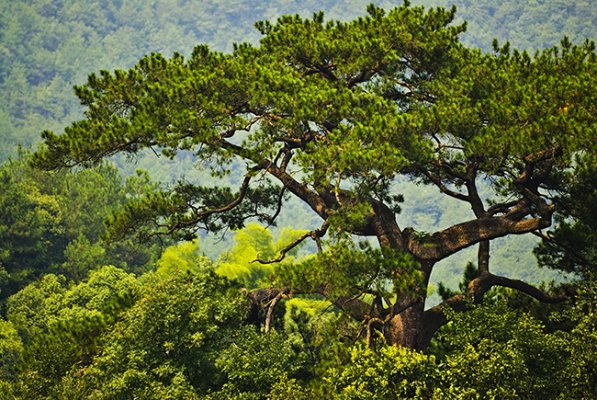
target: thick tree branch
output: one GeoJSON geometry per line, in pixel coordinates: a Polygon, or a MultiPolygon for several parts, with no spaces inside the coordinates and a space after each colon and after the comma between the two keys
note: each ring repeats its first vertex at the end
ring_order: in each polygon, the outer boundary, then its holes
{"type": "Polygon", "coordinates": [[[376,236],[381,247],[388,247],[395,250],[403,250],[404,246],[403,235],[396,221],[394,212],[391,209],[381,202],[374,202],[373,204],[376,215],[371,221],[372,229],[376,236]]]}
{"type": "Polygon", "coordinates": [[[493,216],[499,213],[504,213],[508,212],[511,208],[518,204],[520,202],[517,200],[513,200],[513,201],[495,204],[491,206],[487,209],[486,214],[488,216],[493,216]]]}
{"type": "Polygon", "coordinates": [[[525,282],[500,276],[492,275],[492,286],[499,286],[511,288],[523,293],[543,303],[559,303],[569,299],[570,296],[566,294],[556,295],[550,295],[531,285],[525,282]]]}
{"type": "Polygon", "coordinates": [[[416,297],[406,297],[401,300],[397,300],[392,306],[384,311],[383,315],[386,316],[392,317],[401,313],[406,310],[425,300],[421,295],[416,297]]]}
{"type": "Polygon", "coordinates": [[[354,319],[358,321],[362,321],[367,320],[372,317],[378,317],[379,315],[376,308],[372,308],[371,305],[358,298],[358,296],[350,297],[346,296],[335,299],[329,297],[329,293],[326,297],[327,289],[324,288],[320,293],[330,300],[337,307],[354,319]]]}
{"type": "Polygon", "coordinates": [[[418,260],[438,261],[474,244],[510,234],[522,234],[545,228],[551,225],[551,218],[554,208],[545,204],[539,216],[526,218],[531,212],[528,206],[523,204],[514,211],[510,211],[505,216],[480,218],[455,225],[427,237],[418,238],[405,229],[404,238],[408,249],[418,260]]]}
{"type": "Polygon", "coordinates": [[[433,334],[443,325],[448,322],[443,310],[448,307],[456,311],[464,311],[468,309],[472,303],[479,304],[482,300],[484,295],[492,288],[496,286],[507,287],[518,291],[532,297],[542,303],[552,304],[562,302],[570,299],[573,295],[572,291],[567,291],[563,294],[551,295],[525,282],[491,274],[487,272],[481,274],[469,283],[466,294],[457,294],[447,299],[440,304],[433,307],[425,311],[425,330],[433,334]]]}
{"type": "MultiPolygon", "coordinates": [[[[562,147],[557,146],[530,154],[523,158],[524,166],[523,170],[515,180],[515,183],[522,185],[529,185],[535,178],[535,168],[538,163],[545,161],[552,161],[563,154],[562,147]]],[[[536,182],[532,185],[537,186],[539,182],[536,182]]]]}
{"type": "Polygon", "coordinates": [[[478,167],[476,162],[469,162],[466,169],[467,169],[465,184],[468,194],[468,200],[475,215],[479,218],[485,215],[486,211],[482,200],[479,194],[478,189],[476,184],[477,172],[478,167]]]}
{"type": "Polygon", "coordinates": [[[305,185],[300,183],[284,170],[271,163],[265,170],[278,179],[287,189],[309,205],[311,209],[317,213],[323,220],[327,219],[327,207],[324,201],[317,193],[312,191],[305,185]]]}

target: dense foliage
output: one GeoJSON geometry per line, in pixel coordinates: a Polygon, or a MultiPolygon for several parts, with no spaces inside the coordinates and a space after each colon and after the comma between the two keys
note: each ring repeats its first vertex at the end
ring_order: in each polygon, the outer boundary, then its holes
{"type": "Polygon", "coordinates": [[[27,155],[22,155],[19,159],[4,163],[0,168],[0,241],[0,298],[3,302],[11,294],[33,280],[49,272],[59,272],[76,281],[86,278],[89,269],[96,265],[111,264],[136,272],[146,270],[161,252],[159,243],[147,242],[142,244],[127,240],[106,242],[104,219],[130,199],[140,195],[153,186],[144,172],[130,177],[125,184],[115,168],[109,164],[82,171],[66,171],[47,173],[32,169],[28,164],[27,155]]]}
{"type": "Polygon", "coordinates": [[[279,398],[318,399],[479,399],[587,399],[595,397],[597,343],[594,282],[580,290],[575,306],[564,312],[555,309],[546,313],[512,308],[520,299],[505,292],[497,293],[483,305],[467,313],[454,313],[429,352],[425,354],[404,348],[380,344],[368,348],[359,338],[359,328],[320,300],[291,298],[278,310],[273,330],[266,334],[244,319],[249,306],[237,283],[216,275],[217,265],[205,259],[199,261],[192,272],[185,265],[186,251],[172,247],[162,260],[163,269],[137,277],[114,267],[102,267],[92,271],[87,279],[77,284],[70,283],[61,275],[47,275],[10,298],[6,318],[0,321],[0,398],[13,399],[77,398],[106,399],[146,398],[151,399],[275,399],[279,398]],[[181,253],[180,261],[173,261],[172,254],[181,253]]]}
{"type": "Polygon", "coordinates": [[[595,14],[589,3],[529,2],[523,5],[462,1],[468,34],[453,10],[370,6],[362,18],[342,23],[365,10],[360,2],[238,2],[231,3],[159,2],[91,2],[83,15],[79,1],[9,3],[0,5],[1,52],[10,55],[0,61],[0,86],[12,95],[0,115],[0,157],[12,156],[0,166],[0,399],[290,399],[589,399],[597,397],[597,299],[595,269],[595,121],[597,62],[593,43],[551,45],[567,32],[578,42],[593,35],[593,25],[576,23],[595,14]],[[56,91],[98,67],[98,61],[80,55],[95,51],[104,66],[128,66],[149,51],[170,52],[171,45],[191,56],[148,54],[130,69],[94,74],[75,91],[85,109],[83,119],[68,126],[62,135],[47,130],[37,153],[14,152],[14,143],[32,143],[28,132],[44,127],[59,131],[80,113],[73,99],[56,91]],[[439,286],[443,304],[424,310],[432,270],[463,270],[465,248],[476,250],[476,262],[468,262],[458,290],[439,286]],[[517,250],[532,247],[531,233],[542,240],[534,253],[543,268],[572,274],[568,284],[534,286],[515,278],[536,276],[517,250]],[[152,174],[172,184],[162,186],[126,164],[133,158],[147,164],[148,156],[162,155],[152,174]],[[531,55],[500,42],[487,46],[494,35],[511,39],[517,47],[546,49],[531,55]],[[307,15],[320,7],[329,13],[273,19],[280,9],[307,15]],[[506,263],[516,277],[500,275],[494,265],[506,263]],[[244,31],[260,17],[269,20],[256,24],[262,36],[244,31]],[[537,21],[550,21],[550,29],[529,28],[537,21]],[[202,45],[189,48],[193,42],[208,42],[226,54],[202,45]],[[252,42],[231,46],[235,34],[252,42]],[[126,180],[106,158],[125,168],[126,180]],[[125,46],[127,39],[140,44],[133,52],[125,46]],[[30,38],[22,48],[16,45],[18,36],[30,38]],[[167,166],[185,170],[174,174],[164,172],[167,166]],[[209,173],[190,172],[193,163],[209,173]],[[106,48],[88,46],[102,38],[106,48]]]}
{"type": "MultiPolygon", "coordinates": [[[[303,1],[299,2],[239,0],[226,2],[212,1],[174,1],[168,0],[90,1],[83,3],[77,0],[55,1],[37,0],[33,1],[4,2],[0,5],[0,91],[5,94],[0,101],[0,161],[15,154],[18,145],[29,145],[38,141],[38,133],[45,128],[59,129],[80,115],[80,108],[71,94],[72,86],[83,81],[88,74],[100,68],[128,68],[141,56],[152,51],[170,54],[175,51],[189,55],[195,43],[204,42],[219,50],[230,50],[233,42],[254,41],[258,38],[251,25],[257,20],[271,20],[280,15],[296,13],[306,16],[323,9],[329,17],[347,19],[363,14],[367,0],[337,1],[303,1]]],[[[430,6],[457,5],[460,19],[468,21],[469,27],[465,42],[487,50],[493,38],[511,41],[516,47],[531,50],[548,47],[556,43],[565,35],[576,41],[595,37],[594,23],[596,11],[590,0],[568,2],[561,0],[526,2],[507,1],[426,0],[413,2],[430,6]]],[[[379,1],[379,6],[388,7],[399,5],[398,1],[379,1]]]]}
{"type": "MultiPolygon", "coordinates": [[[[131,69],[90,75],[86,85],[76,87],[76,94],[86,107],[85,118],[70,125],[62,135],[44,130],[42,144],[33,156],[34,165],[48,169],[93,165],[118,153],[136,154],[142,149],[159,149],[164,156],[173,158],[180,152],[192,152],[215,179],[236,171],[236,180],[232,187],[184,181],[130,200],[109,222],[112,237],[133,235],[142,240],[161,234],[191,240],[201,228],[209,232],[241,228],[250,217],[273,226],[288,193],[305,204],[323,220],[321,226],[306,233],[279,250],[279,256],[262,254],[254,261],[265,264],[282,261],[291,249],[310,237],[318,244],[318,259],[296,266],[297,280],[278,279],[280,293],[290,290],[323,295],[352,317],[381,331],[388,342],[419,349],[426,348],[436,330],[447,321],[441,306],[424,311],[428,283],[435,264],[468,247],[478,245],[477,273],[465,293],[479,302],[492,286],[511,287],[544,302],[563,301],[567,294],[550,295],[522,281],[490,272],[490,243],[499,237],[537,233],[551,227],[555,213],[565,219],[578,217],[557,198],[566,198],[576,191],[584,166],[591,172],[595,167],[595,93],[597,65],[594,42],[574,45],[565,38],[560,45],[531,55],[497,43],[490,54],[461,45],[458,38],[466,26],[454,24],[455,9],[412,7],[407,3],[388,11],[369,5],[367,16],[348,22],[326,21],[322,12],[306,20],[297,15],[282,17],[274,24],[264,20],[256,25],[263,36],[257,46],[242,42],[228,55],[210,50],[205,44],[196,47],[188,60],[176,52],[169,60],[157,52],[143,58],[131,69]],[[405,226],[399,216],[403,199],[399,177],[437,188],[446,197],[454,199],[474,214],[432,233],[405,226]],[[375,239],[380,250],[356,242],[355,237],[375,239]],[[329,236],[332,242],[322,246],[321,240],[329,236]],[[486,193],[482,193],[480,183],[487,182],[486,193]]],[[[443,303],[457,310],[466,306],[466,299],[459,293],[443,303]]]]}

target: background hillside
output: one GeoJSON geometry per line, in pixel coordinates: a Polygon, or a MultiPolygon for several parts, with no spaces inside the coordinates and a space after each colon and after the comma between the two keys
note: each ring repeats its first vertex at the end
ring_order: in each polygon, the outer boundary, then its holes
{"type": "MultiPolygon", "coordinates": [[[[330,0],[326,1],[194,0],[111,0],[79,1],[27,0],[15,1],[1,0],[0,9],[0,163],[16,156],[19,145],[28,148],[35,145],[43,128],[59,131],[65,126],[80,117],[82,112],[73,93],[72,85],[84,83],[87,75],[99,69],[129,68],[144,54],[156,51],[168,56],[176,51],[188,56],[195,44],[206,43],[220,51],[229,51],[235,42],[258,42],[259,36],[253,25],[256,20],[271,20],[282,14],[297,13],[307,16],[318,10],[324,10],[328,18],[348,19],[363,14],[370,0],[330,0]]],[[[597,38],[597,9],[591,0],[571,2],[562,0],[528,1],[461,0],[457,1],[412,1],[416,4],[448,6],[455,4],[458,8],[458,20],[468,20],[468,32],[462,37],[465,43],[488,50],[495,36],[502,42],[509,40],[514,47],[531,51],[554,45],[566,34],[574,42],[597,38]]],[[[439,199],[434,188],[401,183],[398,189],[404,194],[405,202],[400,220],[403,226],[411,225],[423,230],[434,230],[466,217],[469,211],[457,206],[448,199],[439,199]]],[[[500,239],[493,246],[492,261],[496,272],[533,281],[552,279],[554,274],[525,267],[535,265],[531,250],[534,245],[533,238],[500,239]]],[[[152,177],[167,183],[181,177],[192,179],[204,179],[193,167],[193,157],[185,157],[172,161],[159,159],[157,163],[154,155],[133,160],[114,159],[121,172],[129,176],[137,167],[148,170],[152,177]]],[[[452,258],[436,269],[435,281],[443,281],[454,287],[459,280],[464,263],[475,258],[474,248],[452,258]]],[[[307,228],[315,218],[297,205],[282,218],[280,225],[292,225],[297,228],[307,228]]],[[[212,256],[227,245],[205,238],[202,249],[212,256]]],[[[381,7],[391,7],[402,3],[397,1],[377,1],[381,7]]]]}
{"type": "MultiPolygon", "coordinates": [[[[0,4],[0,154],[0,161],[14,154],[17,145],[29,146],[37,142],[41,129],[52,128],[58,130],[79,116],[81,111],[72,92],[72,85],[84,82],[89,73],[102,69],[129,68],[144,54],[157,51],[169,56],[175,51],[188,55],[197,43],[207,43],[217,50],[229,51],[235,42],[258,40],[258,32],[252,27],[255,21],[275,18],[281,14],[296,13],[307,15],[323,9],[330,18],[348,19],[364,13],[368,0],[292,1],[288,0],[260,1],[255,0],[201,1],[184,0],[124,1],[113,0],[93,1],[68,0],[59,2],[50,0],[9,1],[3,0],[0,4]]],[[[565,34],[576,42],[596,37],[597,9],[590,0],[571,2],[561,0],[527,1],[418,0],[414,4],[449,6],[456,4],[458,20],[468,20],[468,31],[463,37],[464,43],[489,50],[493,38],[510,41],[513,47],[532,51],[557,44],[565,34]]],[[[397,1],[377,1],[382,7],[391,7],[401,3],[397,1]]]]}

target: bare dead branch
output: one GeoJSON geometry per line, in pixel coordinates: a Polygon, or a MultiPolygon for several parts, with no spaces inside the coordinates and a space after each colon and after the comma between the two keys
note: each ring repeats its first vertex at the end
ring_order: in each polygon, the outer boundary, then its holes
{"type": "Polygon", "coordinates": [[[268,307],[268,309],[265,321],[265,325],[264,330],[266,334],[270,332],[273,313],[273,312],[277,303],[283,298],[287,297],[285,292],[284,291],[280,291],[271,301],[268,307]]]}

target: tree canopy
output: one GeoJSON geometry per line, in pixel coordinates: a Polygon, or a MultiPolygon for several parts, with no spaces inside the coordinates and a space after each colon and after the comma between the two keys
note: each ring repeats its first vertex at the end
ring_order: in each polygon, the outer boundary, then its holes
{"type": "MultiPolygon", "coordinates": [[[[205,0],[200,3],[188,0],[128,0],[89,0],[83,4],[78,0],[66,0],[58,3],[47,0],[34,0],[23,2],[3,2],[0,6],[0,90],[6,94],[0,101],[0,162],[16,154],[18,146],[35,145],[39,140],[38,132],[45,128],[60,129],[81,116],[81,110],[70,88],[98,68],[128,68],[144,54],[153,51],[170,54],[175,50],[187,55],[196,42],[205,42],[219,51],[230,50],[234,41],[256,41],[259,35],[251,28],[254,21],[262,19],[271,20],[280,15],[294,13],[307,16],[316,10],[325,10],[329,17],[346,20],[363,14],[368,0],[336,0],[291,2],[283,0],[268,1],[242,0],[229,1],[205,0]]],[[[572,3],[562,0],[523,2],[508,0],[493,1],[485,0],[419,0],[413,3],[432,6],[456,4],[460,18],[468,21],[469,30],[463,37],[464,43],[488,50],[493,37],[510,41],[518,48],[533,50],[551,46],[565,35],[576,41],[595,37],[595,8],[590,0],[580,0],[572,3]]],[[[375,3],[383,7],[390,7],[398,2],[381,0],[375,3]]]]}
{"type": "MultiPolygon", "coordinates": [[[[326,21],[322,12],[309,19],[288,15],[273,23],[263,22],[256,24],[262,36],[258,46],[242,43],[226,54],[212,51],[205,45],[197,46],[188,60],[176,53],[171,59],[155,53],[143,58],[131,69],[90,75],[87,84],[75,89],[86,109],[85,118],[67,127],[61,136],[45,130],[43,143],[34,155],[34,164],[47,169],[94,165],[115,154],[151,148],[170,157],[183,150],[192,151],[216,177],[229,172],[232,165],[244,164],[245,173],[235,189],[181,183],[172,190],[157,191],[129,202],[112,220],[111,233],[116,236],[134,233],[144,238],[165,233],[190,239],[200,229],[239,228],[250,218],[273,224],[287,194],[298,197],[322,219],[321,227],[306,233],[280,251],[276,259],[259,259],[263,264],[281,260],[290,249],[309,237],[317,241],[331,234],[332,243],[320,246],[322,261],[301,269],[303,274],[328,266],[327,249],[364,255],[361,263],[371,262],[370,267],[340,294],[334,287],[332,275],[307,288],[330,298],[338,307],[356,319],[376,324],[389,342],[423,349],[445,319],[440,306],[424,311],[425,289],[435,263],[472,245],[479,245],[477,276],[469,285],[469,295],[478,299],[495,284],[518,289],[542,301],[560,301],[566,296],[551,296],[523,282],[492,274],[489,269],[490,240],[505,236],[540,232],[552,226],[554,213],[572,217],[556,199],[574,188],[581,165],[593,170],[595,157],[596,58],[592,41],[577,46],[564,39],[560,45],[532,55],[495,43],[493,52],[485,53],[462,45],[458,40],[466,25],[453,24],[455,9],[411,7],[408,3],[388,11],[370,5],[368,15],[349,22],[326,21]],[[400,225],[400,176],[434,187],[472,210],[471,218],[436,232],[422,232],[400,225]],[[380,249],[350,244],[358,238],[375,238],[380,249]],[[481,181],[490,184],[493,193],[483,198],[478,191],[481,181]],[[373,296],[371,305],[362,296],[373,296]]],[[[460,294],[445,301],[455,309],[464,305],[465,298],[460,294]]]]}
{"type": "Polygon", "coordinates": [[[50,272],[59,272],[76,281],[84,279],[90,269],[99,264],[111,264],[136,272],[146,270],[158,256],[163,243],[149,242],[141,244],[127,240],[107,242],[104,219],[127,201],[155,185],[149,182],[145,173],[130,177],[124,182],[114,166],[107,164],[85,170],[50,173],[31,168],[28,164],[28,154],[24,153],[17,159],[3,164],[0,169],[0,310],[7,298],[32,281],[50,272]]]}
{"type": "MultiPolygon", "coordinates": [[[[318,241],[330,232],[344,251],[353,252],[345,234],[376,238],[382,254],[367,253],[372,266],[369,280],[340,294],[333,290],[333,277],[319,282],[318,292],[332,298],[340,308],[359,320],[376,318],[389,341],[421,349],[445,319],[439,307],[423,312],[425,289],[434,263],[468,247],[479,243],[478,276],[469,284],[473,297],[480,297],[494,285],[511,286],[543,301],[557,300],[524,283],[489,273],[489,242],[505,235],[539,232],[551,226],[555,210],[566,216],[555,199],[573,186],[580,164],[592,169],[595,153],[595,54],[592,42],[577,46],[564,39],[560,47],[550,48],[532,56],[495,43],[493,52],[485,54],[459,44],[458,37],[466,26],[452,24],[456,9],[427,9],[406,4],[388,11],[370,5],[367,16],[349,22],[325,21],[322,12],[309,19],[291,15],[256,25],[263,36],[258,46],[242,43],[229,54],[214,52],[204,45],[196,47],[188,61],[178,53],[168,59],[157,53],[143,58],[133,69],[90,76],[87,84],[75,90],[87,110],[83,120],[73,123],[61,136],[46,130],[43,144],[34,155],[34,164],[44,168],[91,166],[114,154],[152,148],[170,157],[183,150],[191,150],[216,176],[230,172],[231,165],[243,161],[247,171],[235,190],[181,183],[172,191],[157,191],[129,202],[111,223],[112,235],[135,234],[144,239],[161,233],[190,238],[201,229],[239,228],[251,217],[272,225],[288,192],[306,203],[322,220],[321,227],[303,235],[283,249],[277,259],[259,259],[263,264],[281,260],[290,249],[308,237],[318,241]],[[463,202],[473,213],[473,218],[433,233],[420,232],[399,225],[401,195],[395,179],[400,175],[438,188],[440,192],[463,202]],[[417,278],[401,286],[395,277],[413,269],[399,253],[407,254],[417,263],[417,278]],[[494,193],[482,199],[478,187],[481,181],[490,183],[494,193]],[[395,285],[391,296],[379,290],[380,282],[395,285]],[[371,306],[358,297],[366,293],[380,300],[371,306]]],[[[465,300],[457,296],[446,301],[455,308],[465,300]]],[[[321,267],[326,268],[325,247],[321,267]]]]}
{"type": "Polygon", "coordinates": [[[504,398],[587,399],[595,396],[596,313],[594,281],[579,289],[577,300],[568,310],[548,310],[544,307],[520,307],[521,298],[503,292],[488,297],[483,305],[474,307],[467,313],[449,312],[450,323],[443,327],[426,354],[406,348],[375,343],[369,346],[360,339],[360,326],[321,300],[293,297],[276,308],[272,331],[266,334],[244,319],[250,304],[239,293],[238,283],[213,273],[217,264],[190,254],[186,245],[170,247],[161,257],[158,270],[138,277],[115,267],[105,266],[92,271],[82,282],[70,283],[62,275],[48,274],[9,298],[6,319],[0,319],[0,399],[53,399],[58,398],[125,399],[129,398],[250,399],[296,398],[301,399],[403,399],[504,398]],[[194,261],[192,269],[188,269],[190,259],[194,261]]]}
{"type": "MultiPolygon", "coordinates": [[[[106,398],[184,399],[578,399],[597,398],[597,297],[595,269],[595,55],[592,43],[581,38],[594,36],[591,2],[454,1],[460,12],[405,6],[386,10],[357,1],[257,1],[91,0],[83,6],[79,0],[0,3],[0,89],[0,162],[0,200],[0,399],[106,398]],[[66,94],[72,83],[98,67],[129,66],[149,50],[169,54],[174,47],[186,56],[150,54],[129,70],[98,73],[76,90],[87,113],[79,115],[76,96],[66,94]],[[16,155],[16,143],[27,144],[42,125],[58,133],[76,114],[84,117],[59,134],[48,132],[33,160],[22,150],[16,155]],[[559,270],[569,274],[565,284],[536,284],[559,270]],[[534,252],[542,271],[532,267],[530,249],[538,242],[534,252]],[[550,49],[564,33],[572,38],[550,49]],[[251,22],[267,18],[250,34],[251,22]],[[299,12],[273,21],[274,14],[299,12]],[[249,42],[232,46],[235,37],[249,42]],[[308,18],[318,7],[326,12],[308,18]],[[491,49],[491,36],[501,38],[491,49]]],[[[419,0],[413,4],[447,4],[442,0],[419,0]]]]}
{"type": "MultiPolygon", "coordinates": [[[[328,18],[348,20],[364,14],[368,0],[284,1],[263,2],[251,0],[222,1],[155,0],[149,1],[91,0],[82,5],[79,0],[67,0],[58,3],[46,0],[0,3],[0,54],[0,91],[7,94],[0,99],[0,163],[17,156],[17,147],[35,145],[40,141],[39,132],[45,128],[59,132],[69,123],[81,117],[83,108],[72,94],[72,86],[83,82],[89,73],[99,68],[129,68],[144,54],[155,50],[169,56],[174,50],[189,56],[195,43],[207,43],[217,51],[229,51],[236,40],[257,43],[260,34],[253,27],[254,21],[262,19],[273,21],[278,15],[294,13],[309,17],[314,10],[324,10],[328,18]]],[[[466,0],[416,0],[413,4],[431,6],[454,4],[458,7],[457,21],[467,20],[467,31],[460,35],[462,43],[490,51],[492,38],[497,37],[501,41],[509,40],[514,47],[531,51],[551,46],[566,35],[579,44],[585,38],[595,38],[595,9],[590,0],[580,0],[572,3],[561,0],[528,2],[479,0],[474,2],[466,0]]],[[[400,185],[405,198],[402,224],[415,226],[427,231],[433,231],[458,221],[466,216],[467,210],[458,208],[451,199],[437,196],[434,188],[412,185],[400,185]]],[[[536,236],[498,239],[492,249],[493,271],[537,283],[560,278],[553,270],[535,268],[536,261],[529,249],[536,244],[536,236]]],[[[123,175],[134,175],[137,168],[147,169],[152,178],[164,182],[172,182],[181,177],[200,182],[228,186],[238,178],[235,170],[226,180],[213,180],[193,167],[194,156],[185,153],[173,160],[162,158],[156,159],[151,151],[139,154],[132,163],[124,157],[117,157],[112,160],[123,175]]],[[[470,248],[439,264],[432,274],[431,282],[435,287],[439,281],[455,288],[464,265],[475,257],[474,250],[470,248]]],[[[282,211],[279,218],[279,226],[293,225],[291,217],[296,217],[309,222],[304,225],[312,228],[317,225],[317,217],[297,201],[292,201],[282,211]]],[[[214,239],[204,250],[214,257],[224,248],[223,243],[214,239]]],[[[391,7],[400,2],[382,0],[374,2],[382,7],[391,7]]]]}

